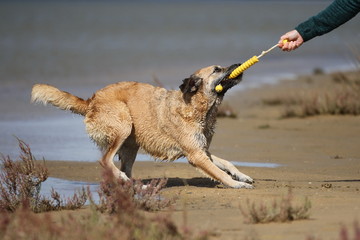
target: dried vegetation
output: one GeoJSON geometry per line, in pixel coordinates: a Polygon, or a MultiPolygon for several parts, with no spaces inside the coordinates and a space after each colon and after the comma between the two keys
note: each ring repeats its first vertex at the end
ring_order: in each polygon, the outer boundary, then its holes
{"type": "Polygon", "coordinates": [[[311,88],[311,83],[317,81],[309,77],[309,84],[307,87],[296,89],[296,91],[290,92],[271,98],[263,99],[263,104],[271,106],[283,106],[284,108],[282,118],[301,117],[305,117],[319,115],[360,115],[360,74],[354,74],[351,75],[342,73],[330,73],[328,82],[324,81],[324,86],[311,88]]]}
{"type": "Polygon", "coordinates": [[[286,222],[303,219],[308,219],[310,214],[311,204],[308,198],[305,198],[303,205],[297,206],[293,206],[293,195],[290,187],[287,196],[283,197],[280,201],[274,200],[271,206],[267,206],[263,202],[258,205],[254,202],[251,203],[248,199],[246,203],[246,207],[240,206],[241,213],[244,217],[244,222],[250,224],[264,223],[275,222],[286,222]]]}
{"type": "Polygon", "coordinates": [[[139,181],[128,181],[114,180],[109,173],[105,172],[99,190],[99,202],[95,202],[89,190],[84,189],[66,201],[61,198],[59,193],[53,190],[50,199],[40,195],[41,183],[48,179],[48,171],[44,164],[37,164],[29,146],[22,141],[18,140],[21,153],[18,161],[14,161],[8,157],[1,155],[2,169],[0,173],[0,239],[9,240],[34,239],[38,240],[57,239],[79,240],[84,239],[122,239],[126,240],[169,239],[181,240],[200,239],[208,239],[211,234],[207,232],[195,233],[185,225],[179,228],[168,215],[153,214],[151,218],[144,211],[154,211],[169,206],[173,200],[168,200],[160,196],[159,193],[166,183],[166,179],[154,180],[146,185],[139,181]],[[53,210],[76,209],[83,207],[88,198],[90,202],[90,209],[82,213],[71,211],[61,215],[61,219],[47,212],[53,210]]]}
{"type": "Polygon", "coordinates": [[[30,148],[26,143],[19,139],[18,140],[20,151],[19,159],[17,161],[13,161],[9,156],[0,155],[1,159],[0,184],[0,211],[14,212],[23,204],[27,205],[29,209],[36,213],[54,210],[71,209],[81,208],[85,203],[87,199],[87,195],[85,189],[76,193],[70,198],[67,200],[60,199],[60,194],[53,190],[52,189],[51,198],[46,198],[40,194],[41,185],[48,177],[48,171],[44,164],[38,164],[32,153],[30,148]]]}

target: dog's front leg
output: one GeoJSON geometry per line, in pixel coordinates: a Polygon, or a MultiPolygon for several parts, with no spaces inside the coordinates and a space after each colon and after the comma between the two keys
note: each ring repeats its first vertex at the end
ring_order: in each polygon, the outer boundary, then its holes
{"type": "Polygon", "coordinates": [[[187,156],[189,162],[211,178],[220,182],[229,187],[236,188],[253,188],[253,186],[249,184],[246,183],[233,180],[230,176],[219,168],[214,164],[206,153],[205,151],[197,150],[193,151],[191,151],[187,156]]]}
{"type": "Polygon", "coordinates": [[[252,183],[254,183],[253,179],[250,177],[240,172],[233,164],[226,160],[215,156],[216,155],[211,155],[211,160],[212,158],[213,162],[217,167],[231,175],[233,179],[251,184],[252,183]]]}

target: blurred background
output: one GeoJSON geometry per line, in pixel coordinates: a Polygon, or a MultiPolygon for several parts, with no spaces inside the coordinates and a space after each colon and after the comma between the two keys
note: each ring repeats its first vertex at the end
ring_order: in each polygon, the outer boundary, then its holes
{"type": "MultiPolygon", "coordinates": [[[[47,83],[84,98],[90,97],[98,89],[117,81],[136,81],[155,84],[154,79],[158,79],[165,87],[176,90],[183,80],[199,68],[214,64],[225,66],[244,61],[277,43],[281,35],[329,5],[333,1],[204,1],[102,1],[0,1],[0,153],[17,157],[17,145],[16,136],[29,143],[34,154],[39,158],[56,160],[97,161],[100,155],[94,144],[88,139],[81,117],[51,107],[37,106],[30,103],[31,86],[36,83],[47,83]]],[[[245,72],[243,82],[229,93],[241,95],[241,91],[267,83],[275,83],[284,78],[291,78],[301,74],[310,74],[315,69],[321,69],[326,72],[354,69],[356,64],[352,49],[357,47],[360,39],[360,17],[358,16],[327,35],[316,38],[305,44],[298,50],[290,53],[276,49],[261,59],[256,65],[245,72]]]]}

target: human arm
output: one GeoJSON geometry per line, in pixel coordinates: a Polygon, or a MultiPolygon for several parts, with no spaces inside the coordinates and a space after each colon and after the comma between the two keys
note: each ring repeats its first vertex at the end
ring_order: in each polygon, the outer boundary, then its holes
{"type": "Polygon", "coordinates": [[[343,24],[348,21],[359,13],[360,9],[360,0],[336,0],[317,15],[310,18],[306,21],[298,25],[294,30],[287,33],[280,37],[279,47],[286,51],[290,51],[295,49],[300,46],[305,42],[308,41],[317,36],[320,36],[329,32],[343,24]],[[288,39],[290,42],[283,44],[282,42],[283,39],[288,39]]]}

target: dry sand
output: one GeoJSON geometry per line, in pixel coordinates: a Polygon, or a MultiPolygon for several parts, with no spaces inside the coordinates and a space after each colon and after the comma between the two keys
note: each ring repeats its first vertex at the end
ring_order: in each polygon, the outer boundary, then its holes
{"type": "MultiPolygon", "coordinates": [[[[181,226],[185,223],[194,229],[215,231],[217,235],[213,239],[281,239],[304,240],[311,235],[319,239],[338,239],[341,226],[346,225],[352,233],[354,220],[360,220],[360,117],[352,116],[324,116],[304,118],[278,119],[283,108],[264,106],[259,102],[262,99],[307,89],[315,89],[321,86],[331,89],[331,81],[327,80],[335,75],[318,75],[320,76],[303,77],[293,81],[285,81],[273,86],[266,86],[231,96],[225,99],[238,113],[238,119],[219,119],[215,135],[211,147],[211,152],[220,157],[233,161],[237,161],[282,164],[279,168],[239,167],[240,171],[256,179],[255,189],[227,189],[209,180],[188,164],[175,163],[136,162],[134,168],[134,177],[144,179],[165,177],[169,179],[167,188],[163,192],[163,196],[170,197],[178,195],[178,199],[172,208],[172,218],[181,226]],[[310,219],[285,223],[245,224],[238,205],[246,206],[246,200],[269,205],[275,200],[279,200],[288,193],[289,186],[293,191],[295,205],[301,205],[307,196],[312,204],[310,219]]],[[[47,161],[51,177],[87,181],[100,181],[100,167],[97,163],[56,161],[47,161]]],[[[359,72],[350,74],[359,76],[359,72]]],[[[163,210],[164,215],[169,210],[163,210]]]]}

